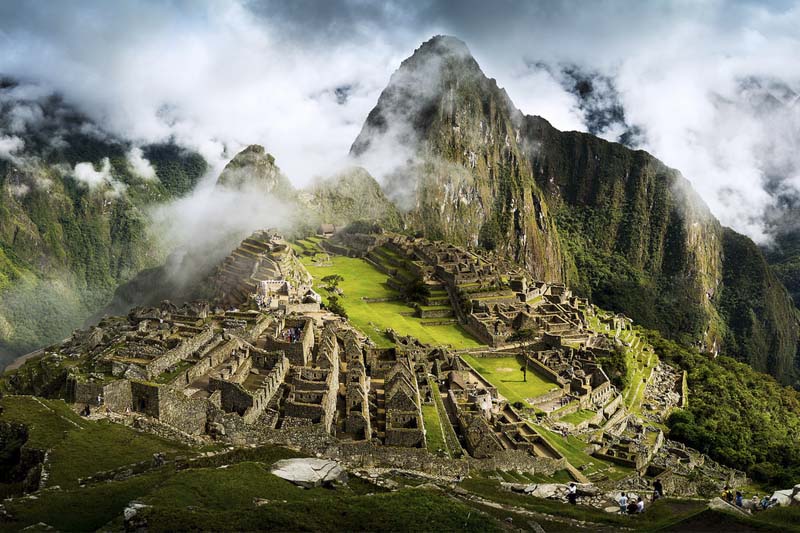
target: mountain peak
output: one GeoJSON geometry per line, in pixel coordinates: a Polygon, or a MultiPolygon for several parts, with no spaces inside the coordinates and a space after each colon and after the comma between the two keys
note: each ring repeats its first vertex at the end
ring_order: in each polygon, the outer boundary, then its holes
{"type": "Polygon", "coordinates": [[[445,35],[436,35],[424,43],[415,51],[415,55],[418,53],[434,53],[442,55],[453,55],[465,57],[471,57],[471,53],[465,42],[453,36],[445,35]]]}
{"type": "Polygon", "coordinates": [[[280,193],[290,190],[291,186],[276,164],[274,156],[266,151],[264,146],[253,144],[240,151],[224,168],[217,181],[217,185],[231,189],[241,189],[247,187],[253,187],[268,194],[275,193],[280,193]]]}

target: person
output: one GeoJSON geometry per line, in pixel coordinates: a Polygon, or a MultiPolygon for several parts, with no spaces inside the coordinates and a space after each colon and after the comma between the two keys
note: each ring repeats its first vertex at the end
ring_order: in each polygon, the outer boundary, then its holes
{"type": "Polygon", "coordinates": [[[733,495],[729,485],[726,484],[722,493],[721,496],[723,500],[729,503],[731,503],[733,498],[733,495]]]}
{"type": "Polygon", "coordinates": [[[625,493],[623,492],[618,500],[620,508],[620,513],[624,514],[625,513],[627,512],[628,499],[625,493]]]}
{"type": "Polygon", "coordinates": [[[638,511],[638,505],[636,501],[632,498],[631,497],[627,507],[627,513],[633,515],[631,514],[636,514],[638,511]]]}
{"type": "Polygon", "coordinates": [[[663,486],[659,478],[654,483],[654,489],[656,493],[657,493],[659,498],[664,496],[663,486]]]}
{"type": "Polygon", "coordinates": [[[768,495],[765,495],[761,500],[760,504],[762,509],[762,510],[766,510],[769,506],[770,500],[768,495]]]}
{"type": "Polygon", "coordinates": [[[643,513],[644,511],[644,502],[642,498],[643,497],[638,497],[636,504],[637,509],[636,510],[637,513],[643,513]]]}
{"type": "Polygon", "coordinates": [[[569,503],[575,505],[577,502],[577,489],[576,485],[573,481],[569,486],[568,493],[568,499],[569,503]]]}
{"type": "Polygon", "coordinates": [[[736,491],[735,501],[735,505],[739,507],[743,507],[743,496],[741,492],[740,491],[736,491]]]}
{"type": "Polygon", "coordinates": [[[760,500],[758,496],[754,495],[751,500],[751,508],[754,512],[760,510],[759,505],[760,500]]]}

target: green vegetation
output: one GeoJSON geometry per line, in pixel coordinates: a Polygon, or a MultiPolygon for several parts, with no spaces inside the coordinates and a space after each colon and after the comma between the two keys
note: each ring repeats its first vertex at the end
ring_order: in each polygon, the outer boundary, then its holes
{"type": "MultiPolygon", "coordinates": [[[[410,316],[414,310],[402,301],[367,302],[363,299],[399,299],[401,294],[387,285],[388,276],[362,259],[336,256],[330,258],[330,266],[317,266],[310,255],[302,255],[301,260],[314,278],[316,287],[326,276],[339,275],[342,279],[337,286],[344,293],[337,298],[352,324],[366,334],[379,346],[387,347],[393,345],[384,333],[388,329],[392,329],[402,335],[411,335],[423,342],[435,345],[449,345],[455,348],[478,348],[481,345],[457,324],[437,325],[427,325],[421,318],[410,316]]],[[[295,242],[295,247],[314,254],[314,243],[306,240],[295,242]]],[[[331,295],[324,295],[326,305],[330,303],[331,295]]]]}
{"type": "Polygon", "coordinates": [[[205,172],[206,164],[202,157],[171,144],[153,145],[143,150],[157,171],[158,181],[147,181],[133,175],[125,156],[128,147],[121,142],[109,141],[78,133],[68,133],[63,148],[54,149],[45,139],[26,139],[26,155],[41,155],[41,166],[21,174],[19,179],[30,188],[26,194],[17,197],[4,188],[5,172],[0,175],[0,322],[0,354],[17,355],[62,339],[87,318],[107,303],[116,287],[161,260],[161,251],[147,230],[146,207],[188,193],[205,172]],[[78,162],[90,162],[98,166],[104,157],[110,158],[112,177],[126,187],[124,194],[109,194],[109,188],[104,185],[91,191],[54,165],[65,164],[70,168],[78,162]]]}
{"type": "Polygon", "coordinates": [[[559,419],[561,421],[572,424],[577,425],[585,421],[590,419],[596,415],[596,411],[589,410],[585,409],[581,409],[573,413],[564,416],[559,419]]]}
{"type": "Polygon", "coordinates": [[[447,446],[444,439],[444,435],[440,419],[437,405],[433,403],[431,404],[423,404],[422,411],[426,433],[426,443],[428,451],[432,453],[444,453],[449,455],[447,451],[447,446]]]}
{"type": "Polygon", "coordinates": [[[0,400],[3,410],[1,421],[22,423],[28,426],[29,434],[26,446],[41,449],[49,449],[49,485],[59,485],[66,488],[77,486],[77,479],[99,471],[108,470],[131,463],[152,459],[152,454],[158,452],[174,453],[187,451],[184,446],[107,421],[91,421],[77,415],[61,400],[47,400],[24,396],[6,396],[0,400]]]}
{"type": "Polygon", "coordinates": [[[460,443],[453,427],[449,420],[446,409],[439,390],[438,385],[432,377],[428,377],[428,381],[433,397],[439,419],[439,426],[441,429],[445,449],[449,456],[457,458],[462,456],[463,452],[460,443]]]}
{"type": "Polygon", "coordinates": [[[728,357],[718,357],[714,359],[661,337],[657,332],[647,331],[646,335],[658,353],[667,361],[687,371],[691,395],[686,409],[674,411],[669,418],[670,438],[682,441],[724,464],[745,471],[757,481],[783,488],[794,485],[800,477],[800,447],[797,440],[800,435],[800,393],[788,387],[782,386],[772,378],[728,357]]]}
{"type": "Polygon", "coordinates": [[[495,387],[510,403],[523,402],[527,405],[527,399],[539,396],[559,387],[557,383],[545,379],[529,368],[527,374],[527,381],[523,381],[523,373],[521,369],[524,365],[524,361],[521,356],[515,357],[502,357],[480,358],[469,355],[462,355],[462,359],[470,365],[495,387]]]}
{"type": "Polygon", "coordinates": [[[795,384],[800,388],[800,358],[795,357],[798,346],[798,318],[800,314],[791,301],[786,290],[769,267],[757,246],[748,238],[727,229],[723,233],[723,249],[726,259],[723,270],[722,288],[719,296],[721,314],[725,319],[728,327],[722,348],[726,354],[748,363],[757,370],[769,373],[785,384],[795,384]]]}

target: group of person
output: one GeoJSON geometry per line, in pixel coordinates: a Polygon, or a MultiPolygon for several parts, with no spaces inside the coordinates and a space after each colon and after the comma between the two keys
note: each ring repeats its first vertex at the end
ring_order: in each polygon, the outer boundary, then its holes
{"type": "MultiPolygon", "coordinates": [[[[629,496],[623,492],[618,501],[620,514],[636,514],[643,513],[645,508],[645,503],[642,497],[629,496]]],[[[577,503],[577,485],[573,482],[569,484],[567,496],[568,502],[573,505],[577,503]]],[[[664,496],[664,490],[661,482],[658,478],[653,485],[653,502],[664,496]]]]}
{"type": "Polygon", "coordinates": [[[618,500],[619,506],[619,514],[638,514],[644,512],[644,501],[641,496],[634,498],[633,496],[629,497],[623,492],[618,500]]]}
{"type": "Polygon", "coordinates": [[[297,327],[291,327],[285,329],[282,333],[282,339],[287,342],[295,343],[299,341],[301,336],[302,330],[297,327]]]}
{"type": "MultiPolygon", "coordinates": [[[[618,501],[619,505],[619,512],[622,514],[639,514],[644,512],[645,506],[644,500],[641,496],[635,497],[633,495],[629,496],[625,492],[622,492],[618,501]]],[[[654,502],[664,496],[664,492],[663,485],[659,479],[656,479],[653,485],[653,490],[652,501],[654,502]]]]}
{"type": "Polygon", "coordinates": [[[741,491],[734,491],[727,485],[726,485],[721,495],[722,499],[731,504],[739,507],[751,509],[753,511],[767,510],[778,505],[778,501],[777,498],[771,498],[767,495],[760,499],[758,495],[753,495],[749,502],[746,502],[741,491]]]}

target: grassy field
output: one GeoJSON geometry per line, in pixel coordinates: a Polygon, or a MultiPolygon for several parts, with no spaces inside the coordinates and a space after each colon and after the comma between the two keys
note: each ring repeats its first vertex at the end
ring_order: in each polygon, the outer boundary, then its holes
{"type": "Polygon", "coordinates": [[[478,358],[468,355],[463,355],[462,358],[492,384],[498,389],[499,393],[512,403],[519,401],[525,403],[527,398],[534,398],[548,392],[554,388],[558,388],[558,384],[544,379],[529,368],[527,374],[527,381],[523,381],[523,373],[521,369],[524,364],[521,357],[478,358]]]}
{"type": "MultiPolygon", "coordinates": [[[[344,292],[341,300],[351,322],[378,345],[384,347],[393,346],[385,334],[385,330],[391,328],[400,334],[413,336],[425,343],[436,345],[448,345],[457,349],[478,347],[482,345],[457,324],[445,325],[427,325],[421,318],[403,315],[413,313],[413,308],[400,301],[368,303],[361,298],[399,298],[399,293],[387,285],[388,276],[362,259],[337,256],[332,256],[330,266],[315,266],[310,256],[302,256],[302,261],[314,278],[317,290],[327,299],[328,293],[322,288],[320,280],[325,276],[338,274],[345,279],[338,286],[344,292]]],[[[300,241],[295,245],[307,251],[310,245],[307,241],[300,241]]]]}

